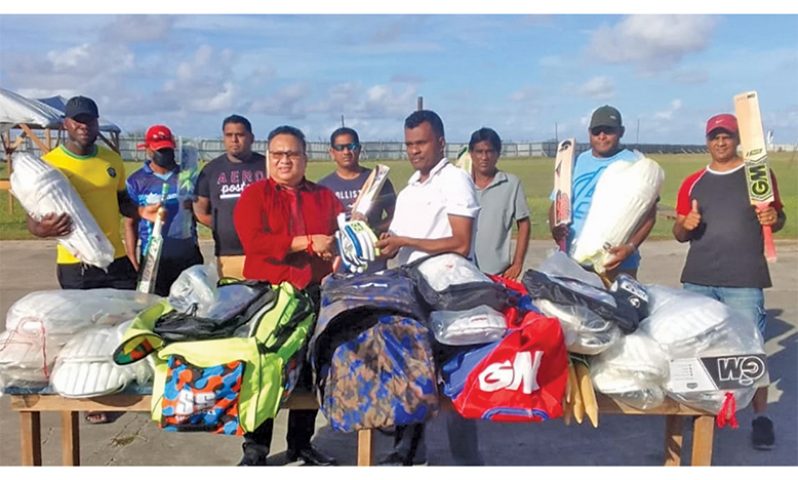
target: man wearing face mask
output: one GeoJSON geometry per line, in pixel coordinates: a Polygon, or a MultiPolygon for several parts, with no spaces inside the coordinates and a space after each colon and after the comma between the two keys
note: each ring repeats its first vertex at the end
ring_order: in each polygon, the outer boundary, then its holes
{"type": "Polygon", "coordinates": [[[147,130],[144,143],[137,146],[146,150],[146,154],[149,159],[144,166],[129,176],[126,183],[128,194],[139,207],[140,220],[126,219],[125,226],[126,251],[136,270],[140,270],[157,215],[151,206],[160,204],[164,183],[170,187],[165,201],[166,213],[162,227],[163,245],[154,294],[168,296],[170,287],[184,269],[194,265],[203,264],[203,259],[198,244],[196,229],[196,224],[192,225],[190,237],[184,238],[170,227],[180,208],[192,209],[192,204],[181,204],[178,198],[178,178],[180,169],[175,157],[175,141],[169,128],[163,125],[153,125],[147,130]]]}

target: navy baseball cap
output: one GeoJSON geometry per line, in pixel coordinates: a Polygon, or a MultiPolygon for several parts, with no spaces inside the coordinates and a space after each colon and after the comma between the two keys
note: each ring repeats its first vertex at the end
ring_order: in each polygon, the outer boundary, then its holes
{"type": "Polygon", "coordinates": [[[90,98],[82,96],[76,96],[69,99],[66,104],[64,116],[68,118],[75,118],[82,115],[97,118],[99,117],[97,104],[90,98]]]}

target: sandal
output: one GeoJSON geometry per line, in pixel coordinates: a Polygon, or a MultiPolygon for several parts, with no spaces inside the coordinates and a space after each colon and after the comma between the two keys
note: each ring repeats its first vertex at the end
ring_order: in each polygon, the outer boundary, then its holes
{"type": "Polygon", "coordinates": [[[109,412],[95,411],[85,412],[84,418],[88,424],[104,424],[113,423],[118,417],[122,415],[122,412],[109,412]]]}

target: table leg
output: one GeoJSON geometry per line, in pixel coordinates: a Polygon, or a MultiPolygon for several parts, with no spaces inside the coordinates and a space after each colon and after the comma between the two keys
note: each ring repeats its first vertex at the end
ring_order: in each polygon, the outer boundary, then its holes
{"type": "Polygon", "coordinates": [[[665,466],[679,466],[681,463],[681,457],[683,441],[683,417],[676,415],[666,415],[666,421],[665,444],[665,466]]]}
{"type": "Polygon", "coordinates": [[[692,466],[710,466],[712,461],[714,433],[714,417],[709,415],[703,415],[696,418],[694,422],[693,431],[693,441],[691,463],[692,466]]]}
{"type": "Polygon", "coordinates": [[[40,413],[36,411],[20,411],[20,427],[21,449],[20,454],[22,466],[42,466],[41,445],[41,432],[40,413]]]}
{"type": "Polygon", "coordinates": [[[369,466],[373,465],[373,431],[370,429],[358,430],[357,464],[359,466],[369,466]]]}
{"type": "Polygon", "coordinates": [[[80,466],[80,450],[79,427],[79,412],[73,411],[60,411],[61,421],[61,437],[62,459],[62,465],[67,466],[80,466]]]}

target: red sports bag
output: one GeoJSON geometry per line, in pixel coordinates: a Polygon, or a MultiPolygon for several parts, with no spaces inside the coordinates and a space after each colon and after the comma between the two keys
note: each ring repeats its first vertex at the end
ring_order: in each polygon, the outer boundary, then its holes
{"type": "Polygon", "coordinates": [[[568,357],[563,338],[563,334],[558,320],[528,311],[517,328],[512,330],[469,373],[462,391],[453,401],[455,409],[465,418],[490,420],[500,422],[537,422],[562,416],[562,401],[566,390],[568,357]]]}

